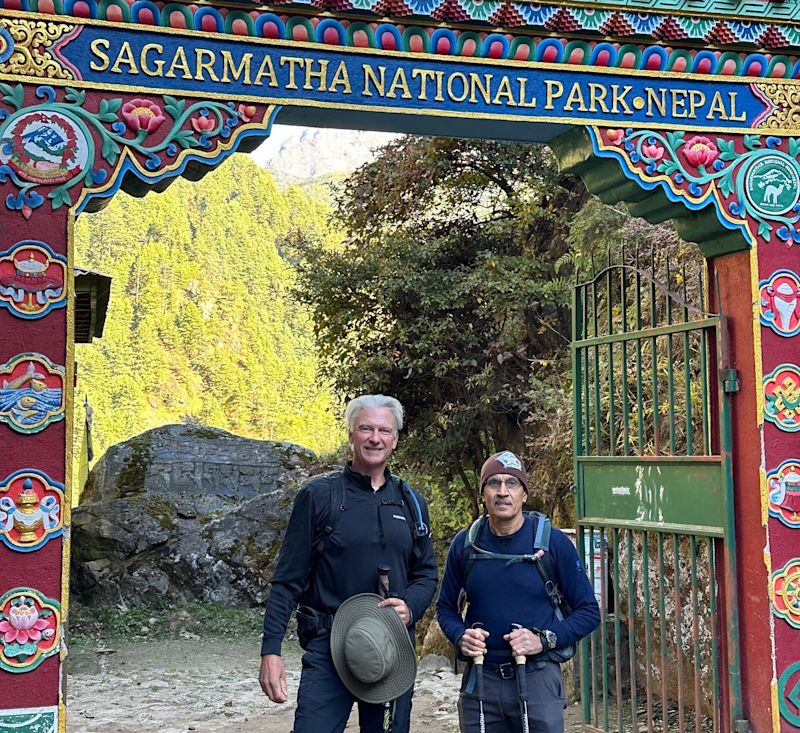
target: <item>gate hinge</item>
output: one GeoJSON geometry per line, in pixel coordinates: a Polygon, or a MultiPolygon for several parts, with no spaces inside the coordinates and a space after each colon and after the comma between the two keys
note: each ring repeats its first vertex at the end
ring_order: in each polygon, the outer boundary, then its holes
{"type": "Polygon", "coordinates": [[[734,733],[751,733],[751,727],[748,720],[738,719],[734,721],[734,726],[733,724],[734,733]]]}
{"type": "Polygon", "coordinates": [[[720,369],[720,377],[722,384],[724,393],[735,393],[739,391],[740,386],[738,370],[731,368],[720,369]]]}

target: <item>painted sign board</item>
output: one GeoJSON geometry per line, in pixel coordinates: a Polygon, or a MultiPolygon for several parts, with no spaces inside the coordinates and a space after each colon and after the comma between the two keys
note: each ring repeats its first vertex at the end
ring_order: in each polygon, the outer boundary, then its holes
{"type": "Polygon", "coordinates": [[[578,508],[581,523],[597,525],[623,523],[640,529],[648,527],[664,530],[686,531],[713,536],[722,536],[724,532],[724,486],[720,459],[714,456],[694,457],[662,457],[650,460],[632,456],[630,461],[618,456],[612,459],[600,457],[579,457],[577,461],[581,484],[585,487],[583,506],[578,508]]]}
{"type": "MultiPolygon", "coordinates": [[[[388,52],[380,49],[356,49],[253,38],[235,40],[221,35],[163,29],[157,36],[141,26],[113,25],[75,19],[75,24],[64,24],[61,38],[50,59],[59,64],[61,73],[50,76],[50,84],[95,89],[195,95],[217,98],[249,100],[294,106],[486,119],[564,123],[597,122],[599,117],[607,125],[680,129],[684,127],[742,131],[758,128],[775,112],[776,106],[750,79],[625,70],[589,66],[573,67],[537,62],[484,59],[445,58],[433,54],[388,52]]],[[[14,75],[0,73],[0,78],[15,79],[14,75]]]]}

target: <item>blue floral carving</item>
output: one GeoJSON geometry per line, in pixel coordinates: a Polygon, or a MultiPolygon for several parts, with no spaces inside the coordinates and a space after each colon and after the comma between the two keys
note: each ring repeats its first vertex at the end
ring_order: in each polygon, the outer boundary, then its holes
{"type": "Polygon", "coordinates": [[[5,200],[7,208],[27,215],[49,199],[53,209],[73,205],[81,187],[102,185],[108,178],[108,170],[91,167],[98,156],[111,167],[117,165],[123,150],[142,161],[146,170],[155,173],[164,165],[163,155],[173,159],[180,151],[194,148],[209,149],[217,138],[228,139],[240,121],[232,102],[199,102],[187,107],[186,102],[167,96],[163,97],[163,111],[172,124],[168,134],[157,143],[147,144],[149,129],[132,126],[137,118],[122,105],[122,99],[102,99],[95,113],[84,108],[85,92],[73,89],[66,89],[63,101],[57,101],[54,87],[43,85],[35,89],[35,95],[43,103],[23,107],[21,85],[14,87],[0,83],[0,149],[6,156],[12,153],[12,142],[7,132],[20,116],[37,112],[58,112],[69,117],[82,132],[87,148],[87,167],[78,167],[69,178],[57,186],[47,186],[46,196],[39,192],[46,184],[24,180],[10,165],[0,165],[0,184],[10,181],[19,189],[17,195],[9,194],[5,200]],[[202,129],[195,126],[195,119],[205,119],[202,129]],[[11,108],[11,112],[2,109],[2,103],[11,108]],[[190,124],[195,130],[185,128],[190,124]],[[100,144],[97,150],[96,138],[100,144]]]}
{"type": "Polygon", "coordinates": [[[11,56],[14,50],[14,41],[8,30],[0,26],[0,63],[7,61],[11,56]]]}
{"type": "Polygon", "coordinates": [[[545,5],[531,5],[524,3],[514,3],[513,7],[528,24],[542,26],[558,12],[559,8],[555,6],[545,5]]]}
{"type": "Polygon", "coordinates": [[[709,138],[698,134],[687,138],[683,131],[669,132],[627,129],[613,140],[614,148],[599,144],[599,134],[590,127],[595,149],[599,155],[618,157],[631,175],[650,185],[658,183],[669,187],[673,200],[682,199],[695,207],[704,206],[712,200],[714,188],[726,202],[718,201],[720,220],[729,227],[733,222],[724,215],[723,208],[734,218],[751,217],[757,224],[757,235],[768,242],[774,238],[789,243],[800,243],[800,205],[782,213],[770,213],[757,205],[746,186],[747,174],[759,161],[782,165],[796,172],[796,182],[800,182],[800,139],[748,134],[742,137],[744,150],[737,150],[733,140],[720,137],[709,138]],[[637,166],[641,162],[645,164],[643,171],[637,166]]]}

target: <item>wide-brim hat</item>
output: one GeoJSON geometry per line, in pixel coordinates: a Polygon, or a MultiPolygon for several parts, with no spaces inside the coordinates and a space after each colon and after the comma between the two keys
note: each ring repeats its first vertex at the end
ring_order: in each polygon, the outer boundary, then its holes
{"type": "Polygon", "coordinates": [[[330,645],[333,662],[339,676],[346,687],[357,698],[370,704],[379,704],[399,698],[413,686],[416,675],[416,654],[407,629],[396,610],[391,607],[378,608],[377,604],[383,600],[378,594],[364,593],[350,597],[340,606],[335,615],[331,630],[330,645]]]}

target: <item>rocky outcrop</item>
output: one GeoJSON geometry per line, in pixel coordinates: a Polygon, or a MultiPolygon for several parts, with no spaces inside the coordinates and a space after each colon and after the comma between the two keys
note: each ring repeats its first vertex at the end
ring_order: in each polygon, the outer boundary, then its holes
{"type": "Polygon", "coordinates": [[[315,457],[310,451],[289,443],[244,439],[221,430],[180,425],[172,425],[154,429],[109,449],[91,473],[79,506],[72,512],[72,594],[80,602],[104,601],[132,605],[168,600],[198,600],[230,604],[262,604],[298,486],[309,476],[315,457]]]}

